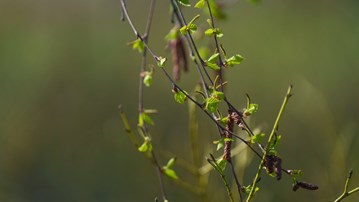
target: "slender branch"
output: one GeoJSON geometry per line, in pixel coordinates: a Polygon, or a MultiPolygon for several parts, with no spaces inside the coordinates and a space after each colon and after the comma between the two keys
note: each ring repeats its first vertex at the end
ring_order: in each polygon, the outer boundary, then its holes
{"type": "Polygon", "coordinates": [[[236,183],[238,194],[239,192],[240,200],[242,202],[243,200],[243,195],[242,197],[241,187],[242,187],[239,182],[239,181],[235,172],[234,164],[231,162],[229,162],[231,167],[232,173],[234,177],[236,183]]]}
{"type": "Polygon", "coordinates": [[[292,85],[290,85],[279,112],[275,122],[272,129],[271,133],[268,140],[266,148],[261,160],[259,167],[252,184],[251,190],[247,199],[246,202],[250,202],[254,195],[255,189],[257,185],[259,179],[265,162],[265,159],[270,149],[270,145],[272,144],[273,139],[275,136],[277,128],[278,128],[279,122],[281,118],[288,101],[292,94],[292,85]]]}
{"type": "Polygon", "coordinates": [[[343,193],[333,202],[339,202],[343,200],[345,198],[354,193],[359,191],[359,187],[354,188],[353,190],[349,191],[348,190],[349,183],[351,179],[353,171],[351,170],[350,170],[347,178],[345,184],[343,193]]]}

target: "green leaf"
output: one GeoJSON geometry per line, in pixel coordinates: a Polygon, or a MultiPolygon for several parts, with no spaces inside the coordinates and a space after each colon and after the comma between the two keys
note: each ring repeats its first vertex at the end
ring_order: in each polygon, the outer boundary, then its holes
{"type": "Polygon", "coordinates": [[[200,16],[201,15],[196,15],[188,24],[183,26],[183,27],[180,28],[180,31],[182,35],[186,35],[187,31],[191,34],[197,30],[197,26],[198,25],[194,24],[194,21],[198,19],[200,16]]]}
{"type": "Polygon", "coordinates": [[[194,7],[197,8],[203,8],[205,6],[206,0],[201,0],[199,1],[198,1],[194,7]]]}
{"type": "Polygon", "coordinates": [[[139,51],[137,52],[141,53],[143,52],[145,47],[143,41],[142,41],[139,39],[138,39],[134,41],[132,45],[132,47],[133,49],[139,51]]]}
{"type": "Polygon", "coordinates": [[[258,143],[262,140],[265,135],[264,133],[259,133],[261,134],[255,134],[255,135],[251,137],[250,142],[253,143],[258,143]]]}
{"type": "Polygon", "coordinates": [[[166,167],[163,167],[163,170],[164,174],[172,179],[177,180],[178,178],[178,177],[175,172],[175,171],[166,167]]]}
{"type": "Polygon", "coordinates": [[[170,169],[174,166],[176,159],[177,158],[171,158],[167,163],[167,165],[165,167],[169,169],[170,169]]]}
{"type": "Polygon", "coordinates": [[[219,53],[216,53],[211,56],[210,57],[207,61],[207,62],[212,63],[214,63],[218,61],[219,57],[219,53]]]}
{"type": "Polygon", "coordinates": [[[181,5],[189,7],[192,6],[189,4],[189,0],[177,0],[181,5]]]}
{"type": "Polygon", "coordinates": [[[205,65],[210,68],[216,71],[220,70],[220,68],[217,64],[208,62],[206,62],[205,65]]]}
{"type": "Polygon", "coordinates": [[[220,150],[224,145],[224,140],[222,137],[221,139],[213,142],[214,144],[218,144],[217,145],[216,151],[220,150]]]}
{"type": "MultiPolygon", "coordinates": [[[[186,94],[179,90],[178,89],[176,93],[175,91],[174,97],[175,101],[181,104],[182,104],[186,101],[187,97],[186,94]]],[[[186,90],[185,92],[187,93],[186,90]]]]}
{"type": "Polygon", "coordinates": [[[217,111],[219,102],[221,101],[217,99],[212,97],[210,97],[206,99],[206,103],[205,108],[206,109],[211,112],[213,112],[217,111]]]}
{"type": "Polygon", "coordinates": [[[218,159],[216,163],[217,163],[218,169],[223,173],[226,167],[226,165],[227,161],[225,159],[221,158],[219,159],[218,159]]]}
{"type": "Polygon", "coordinates": [[[228,118],[229,117],[226,117],[219,119],[219,123],[220,123],[224,126],[227,124],[228,118]]]}
{"type": "Polygon", "coordinates": [[[141,127],[142,127],[144,122],[151,125],[154,125],[154,122],[153,121],[148,114],[144,113],[140,113],[139,117],[139,121],[138,125],[141,127]]]}
{"type": "MultiPolygon", "coordinates": [[[[249,186],[243,186],[245,194],[248,195],[249,195],[252,188],[252,185],[247,185],[249,186]]],[[[258,190],[259,192],[259,187],[256,187],[254,191],[254,195],[258,190]]]]}
{"type": "Polygon", "coordinates": [[[213,97],[219,100],[224,100],[224,93],[219,91],[214,91],[211,95],[211,97],[213,97]]]}
{"type": "Polygon", "coordinates": [[[145,86],[150,87],[152,84],[152,74],[146,74],[143,80],[143,82],[145,86]]]}
{"type": "Polygon", "coordinates": [[[226,66],[228,66],[232,67],[237,64],[240,64],[243,59],[244,59],[241,55],[237,54],[237,55],[231,57],[226,60],[226,66]]]}
{"type": "Polygon", "coordinates": [[[205,31],[205,35],[211,37],[215,34],[215,33],[214,29],[210,28],[211,29],[208,29],[205,31]]]}
{"type": "Polygon", "coordinates": [[[158,67],[159,67],[163,68],[165,64],[165,63],[167,60],[167,58],[164,58],[160,56],[158,57],[156,57],[158,67]]]}
{"type": "Polygon", "coordinates": [[[151,152],[152,150],[152,146],[150,138],[146,137],[144,140],[144,143],[137,149],[141,152],[147,152],[147,151],[151,152]]]}
{"type": "Polygon", "coordinates": [[[251,103],[249,106],[249,108],[245,109],[244,114],[245,116],[249,116],[253,114],[258,111],[258,109],[259,105],[257,104],[251,103]]]}

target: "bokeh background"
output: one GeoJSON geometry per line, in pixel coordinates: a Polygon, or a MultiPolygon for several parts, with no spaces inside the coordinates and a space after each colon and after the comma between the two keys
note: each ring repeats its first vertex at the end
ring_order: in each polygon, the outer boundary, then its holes
{"type": "MultiPolygon", "coordinates": [[[[137,120],[137,93],[140,56],[125,43],[135,39],[128,24],[120,21],[121,12],[120,1],[77,0],[48,1],[44,0],[0,0],[0,201],[18,202],[65,201],[151,201],[160,194],[155,171],[150,162],[134,148],[123,128],[117,107],[121,103],[134,128],[137,120]]],[[[253,101],[260,104],[260,111],[251,119],[251,124],[261,126],[268,135],[289,83],[293,84],[295,96],[291,99],[280,126],[280,130],[283,135],[280,152],[285,168],[302,168],[304,175],[303,180],[314,182],[320,186],[320,190],[313,192],[302,190],[291,192],[291,180],[285,176],[279,183],[274,178],[263,177],[257,201],[332,201],[340,194],[349,168],[355,169],[351,186],[359,185],[359,137],[359,59],[359,2],[355,0],[311,1],[294,1],[274,0],[263,2],[256,6],[246,1],[239,1],[226,8],[227,20],[216,23],[225,34],[221,40],[229,54],[241,53],[247,60],[226,75],[229,82],[227,89],[231,102],[242,109],[245,105],[245,93],[249,93],[253,101]]],[[[158,109],[160,113],[153,117],[156,125],[151,129],[155,145],[175,153],[183,159],[190,159],[187,128],[187,106],[178,105],[173,101],[170,84],[158,70],[155,75],[153,86],[145,91],[145,107],[158,109]]],[[[172,26],[169,19],[169,1],[157,1],[150,43],[157,54],[166,56],[164,36],[172,26]]],[[[128,1],[128,9],[137,27],[143,31],[149,1],[128,1]]],[[[225,191],[217,174],[211,172],[209,194],[212,201],[226,201],[225,191]]],[[[208,148],[211,141],[217,138],[214,126],[200,113],[203,148],[208,148]]],[[[166,180],[171,201],[199,201],[196,197],[166,180]]],[[[259,163],[259,159],[254,159],[243,173],[245,184],[249,184],[259,163]]],[[[180,84],[190,91],[197,80],[192,66],[191,72],[184,76],[180,84]]],[[[345,201],[359,201],[359,193],[345,201]]],[[[180,177],[191,178],[178,168],[180,177]]],[[[164,163],[168,158],[160,155],[159,160],[164,163]]],[[[188,19],[194,15],[193,10],[187,12],[188,19]]]]}

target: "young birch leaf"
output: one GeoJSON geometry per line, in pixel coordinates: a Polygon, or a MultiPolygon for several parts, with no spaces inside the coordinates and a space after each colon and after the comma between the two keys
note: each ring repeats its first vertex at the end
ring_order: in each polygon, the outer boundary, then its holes
{"type": "Polygon", "coordinates": [[[175,101],[181,104],[182,104],[186,101],[187,97],[186,94],[181,91],[177,90],[179,91],[175,92],[174,97],[175,101]]]}
{"type": "MultiPolygon", "coordinates": [[[[141,113],[140,115],[142,118],[141,119],[148,124],[153,125],[154,125],[154,122],[153,121],[148,114],[144,113],[141,113]]],[[[143,123],[142,124],[143,126],[143,123]]]]}
{"type": "Polygon", "coordinates": [[[224,100],[224,93],[219,91],[215,91],[210,95],[213,97],[219,100],[224,100]]]}
{"type": "Polygon", "coordinates": [[[148,87],[150,87],[152,84],[152,75],[150,74],[146,74],[146,75],[143,80],[144,85],[148,87]]]}
{"type": "Polygon", "coordinates": [[[175,171],[166,167],[163,167],[163,170],[164,174],[172,179],[177,180],[178,178],[178,177],[175,172],[175,171]]]}
{"type": "Polygon", "coordinates": [[[221,102],[217,99],[212,97],[210,97],[206,99],[206,103],[205,108],[206,109],[211,112],[213,112],[217,111],[219,102],[221,102]]]}
{"type": "Polygon", "coordinates": [[[222,173],[223,173],[226,167],[226,165],[227,161],[225,159],[221,158],[219,159],[218,159],[216,163],[217,163],[218,167],[222,173]]]}
{"type": "Polygon", "coordinates": [[[144,143],[137,149],[141,152],[145,152],[149,151],[150,153],[152,150],[152,146],[151,141],[147,136],[144,140],[144,143]]]}
{"type": "Polygon", "coordinates": [[[159,67],[163,68],[165,64],[165,63],[167,60],[167,58],[164,58],[160,56],[158,57],[156,57],[158,67],[159,67]]]}
{"type": "Polygon", "coordinates": [[[205,32],[205,35],[211,37],[213,36],[215,32],[214,29],[210,28],[211,29],[207,29],[205,32]]]}
{"type": "Polygon", "coordinates": [[[241,55],[237,54],[237,55],[231,57],[226,60],[227,67],[228,66],[233,67],[234,65],[239,64],[240,64],[243,59],[244,59],[241,55]]]}
{"type": "Polygon", "coordinates": [[[259,134],[255,134],[255,135],[251,137],[250,142],[253,143],[258,143],[262,140],[265,135],[266,134],[263,133],[259,134]]]}
{"type": "Polygon", "coordinates": [[[143,52],[145,47],[143,42],[139,39],[138,39],[134,41],[132,45],[132,47],[133,49],[139,51],[137,52],[141,53],[143,52]]]}
{"type": "Polygon", "coordinates": [[[179,3],[184,6],[190,7],[192,5],[189,4],[189,0],[178,0],[179,3]]]}
{"type": "Polygon", "coordinates": [[[206,0],[201,0],[199,1],[198,1],[194,7],[197,8],[203,8],[205,6],[206,0]]]}
{"type": "Polygon", "coordinates": [[[220,150],[224,145],[224,140],[222,137],[221,139],[213,142],[214,144],[218,144],[217,145],[216,151],[220,150]]]}
{"type": "Polygon", "coordinates": [[[216,71],[220,70],[220,68],[217,64],[208,62],[206,62],[205,65],[210,68],[216,71]]]}
{"type": "Polygon", "coordinates": [[[174,166],[176,159],[177,158],[172,158],[166,163],[168,164],[164,167],[171,169],[172,169],[173,165],[174,166]]]}
{"type": "MultiPolygon", "coordinates": [[[[252,188],[252,185],[247,185],[249,186],[243,186],[245,194],[248,195],[249,195],[252,188]]],[[[259,187],[256,187],[254,191],[254,195],[258,190],[259,192],[259,187]]]]}
{"type": "Polygon", "coordinates": [[[216,53],[212,55],[207,61],[207,62],[211,63],[215,63],[219,58],[219,53],[216,53]]]}
{"type": "Polygon", "coordinates": [[[249,108],[245,109],[244,114],[245,116],[249,116],[253,114],[258,111],[258,109],[259,105],[257,104],[251,103],[249,106],[249,108]]]}

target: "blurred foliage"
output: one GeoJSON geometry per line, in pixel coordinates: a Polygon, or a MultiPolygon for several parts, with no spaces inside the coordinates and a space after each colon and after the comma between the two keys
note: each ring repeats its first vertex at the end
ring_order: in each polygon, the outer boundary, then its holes
{"type": "MultiPolygon", "coordinates": [[[[45,1],[1,0],[0,8],[0,201],[149,201],[160,194],[154,168],[136,151],[122,127],[117,107],[120,103],[134,125],[137,121],[136,108],[138,77],[140,56],[125,43],[135,40],[127,23],[120,23],[121,10],[119,1],[81,0],[45,1]]],[[[289,83],[294,84],[294,96],[290,102],[280,125],[283,136],[279,153],[284,160],[283,167],[300,167],[307,178],[319,185],[320,189],[315,192],[298,191],[293,193],[286,179],[272,186],[274,179],[263,177],[260,186],[261,190],[256,199],[261,202],[280,201],[332,201],[340,194],[349,168],[359,171],[359,162],[356,155],[359,151],[359,78],[359,37],[359,2],[354,0],[336,1],[276,1],[262,1],[257,6],[242,0],[226,8],[227,19],[217,24],[225,35],[222,41],[228,53],[240,53],[247,59],[227,76],[229,97],[239,106],[246,107],[246,92],[262,108],[252,118],[252,122],[263,125],[264,132],[268,132],[281,103],[282,97],[289,83]]],[[[152,88],[145,92],[145,106],[158,109],[160,113],[152,117],[157,122],[153,128],[154,144],[178,154],[181,158],[190,159],[188,152],[187,110],[174,102],[170,84],[159,73],[154,75],[152,88]]],[[[152,32],[150,42],[160,55],[167,55],[164,37],[172,27],[168,11],[169,4],[159,0],[155,13],[152,32]]],[[[146,8],[140,1],[128,1],[128,7],[138,28],[144,27],[146,8]]],[[[200,115],[200,134],[205,148],[216,138],[215,127],[208,127],[209,121],[200,115]]],[[[194,196],[168,183],[171,199],[175,201],[198,201],[194,196]]],[[[193,89],[197,81],[194,70],[182,78],[181,84],[188,90],[193,89]]],[[[259,162],[256,158],[241,176],[249,183],[259,162]]],[[[212,201],[224,201],[224,190],[214,190],[210,187],[208,192],[212,201]]],[[[359,195],[353,195],[348,201],[359,201],[359,195]]],[[[213,183],[222,183],[214,175],[213,183]]],[[[353,178],[352,185],[358,184],[358,178],[353,178]]],[[[193,13],[188,12],[188,21],[193,13]]],[[[165,164],[165,157],[159,159],[165,164]]]]}

